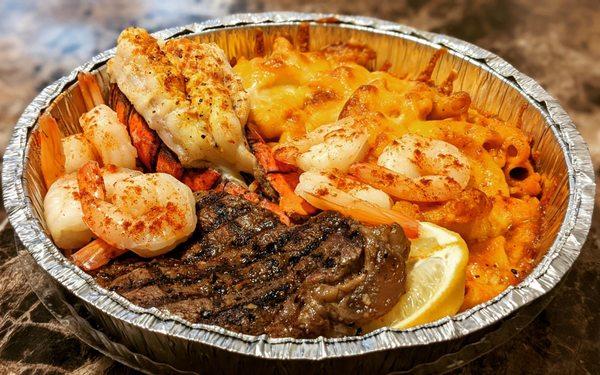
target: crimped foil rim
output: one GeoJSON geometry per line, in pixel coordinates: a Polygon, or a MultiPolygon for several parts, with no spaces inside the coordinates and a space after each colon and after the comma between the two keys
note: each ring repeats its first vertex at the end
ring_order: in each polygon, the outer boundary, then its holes
{"type": "Polygon", "coordinates": [[[594,203],[595,186],[594,173],[588,148],[569,117],[556,100],[531,78],[519,72],[511,65],[493,53],[453,37],[422,31],[406,26],[373,18],[330,14],[284,12],[238,14],[160,31],[153,35],[164,38],[222,28],[267,24],[287,24],[335,17],[341,27],[358,28],[380,33],[386,33],[439,48],[443,46],[451,53],[493,74],[517,90],[544,116],[547,126],[552,130],[560,145],[567,164],[570,189],[568,207],[558,235],[546,254],[529,276],[518,285],[512,286],[493,299],[454,316],[402,331],[383,328],[362,336],[308,339],[270,338],[265,335],[255,336],[233,332],[217,326],[191,323],[181,318],[154,308],[141,308],[115,293],[102,288],[87,274],[68,261],[51,241],[34,215],[32,204],[26,189],[24,171],[28,135],[41,112],[69,85],[75,81],[77,72],[91,70],[107,61],[114,53],[114,48],[100,54],[44,89],[27,107],[15,127],[4,157],[2,179],[5,206],[11,223],[25,247],[39,265],[55,279],[78,297],[109,315],[140,328],[220,348],[232,352],[270,359],[292,359],[315,360],[358,355],[377,351],[418,346],[455,339],[489,326],[551,290],[567,272],[578,256],[589,231],[594,203]]]}

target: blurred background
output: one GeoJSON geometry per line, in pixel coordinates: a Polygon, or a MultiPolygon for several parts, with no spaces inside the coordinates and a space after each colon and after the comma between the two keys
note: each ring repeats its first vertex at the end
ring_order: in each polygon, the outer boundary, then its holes
{"type": "MultiPolygon", "coordinates": [[[[361,0],[320,1],[310,0],[154,0],[150,1],[130,0],[103,1],[49,0],[37,1],[0,0],[0,150],[4,150],[12,127],[25,107],[41,89],[98,53],[115,45],[118,34],[125,26],[136,25],[152,30],[185,24],[231,13],[289,10],[373,16],[464,39],[494,52],[537,81],[562,103],[588,142],[597,172],[600,164],[600,2],[596,0],[557,0],[547,1],[525,0],[361,0]]],[[[600,255],[598,233],[600,222],[596,213],[591,234],[583,252],[555,300],[532,324],[507,344],[464,368],[462,373],[521,373],[526,368],[533,373],[600,373],[600,255]]],[[[0,239],[0,368],[13,373],[128,373],[125,368],[82,344],[64,327],[52,318],[30,290],[14,259],[14,241],[10,225],[4,219],[0,239]]]]}

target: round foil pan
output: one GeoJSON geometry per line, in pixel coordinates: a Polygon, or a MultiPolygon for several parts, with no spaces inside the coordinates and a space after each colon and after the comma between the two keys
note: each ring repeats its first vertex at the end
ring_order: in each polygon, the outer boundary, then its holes
{"type": "Polygon", "coordinates": [[[577,258],[590,227],[595,191],[594,175],[588,148],[568,116],[558,103],[534,81],[494,54],[458,39],[372,18],[326,14],[278,13],[240,14],[169,29],[154,33],[159,38],[190,37],[218,43],[229,56],[253,56],[257,30],[262,30],[267,54],[274,36],[283,35],[295,41],[300,23],[309,22],[311,49],[352,38],[367,44],[377,52],[376,68],[387,62],[392,64],[391,71],[413,77],[422,69],[436,49],[444,48],[448,51],[439,62],[432,78],[439,83],[453,69],[459,73],[454,89],[468,91],[473,100],[473,106],[506,120],[516,120],[521,105],[529,104],[523,116],[523,129],[534,139],[533,150],[540,155],[536,166],[552,188],[545,192],[546,225],[541,245],[548,250],[539,257],[537,266],[520,284],[510,287],[493,299],[454,316],[402,331],[383,328],[363,336],[335,338],[299,339],[244,335],[211,325],[193,324],[165,311],[136,306],[117,294],[100,287],[91,277],[68,261],[50,240],[43,218],[43,198],[45,191],[40,169],[39,141],[35,131],[39,115],[45,110],[50,111],[66,135],[79,132],[78,118],[86,108],[75,79],[79,71],[94,71],[106,92],[108,85],[104,64],[114,53],[114,49],[102,53],[44,89],[26,109],[16,125],[5,153],[2,178],[5,205],[11,222],[23,245],[39,266],[85,305],[97,323],[117,341],[134,351],[179,370],[192,371],[241,371],[253,366],[263,372],[276,373],[292,371],[319,372],[328,370],[377,372],[423,370],[422,364],[442,361],[446,369],[460,365],[461,358],[448,360],[450,354],[462,352],[473,345],[481,351],[490,350],[480,343],[499,330],[508,330],[519,313],[543,304],[577,258]]]}

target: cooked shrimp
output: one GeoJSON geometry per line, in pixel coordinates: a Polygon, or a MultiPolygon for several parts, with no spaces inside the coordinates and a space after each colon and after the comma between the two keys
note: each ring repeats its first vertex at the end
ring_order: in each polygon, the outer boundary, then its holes
{"type": "Polygon", "coordinates": [[[376,165],[364,163],[354,164],[348,172],[364,182],[382,190],[397,198],[417,202],[437,202],[449,200],[466,188],[470,178],[470,167],[468,159],[454,146],[446,142],[408,134],[388,145],[380,156],[376,165]]]}
{"type": "Polygon", "coordinates": [[[163,50],[154,38],[143,29],[127,28],[119,37],[115,57],[109,61],[108,72],[112,79],[162,140],[177,156],[184,167],[204,167],[211,163],[231,169],[251,172],[255,163],[253,156],[248,150],[242,133],[248,110],[247,98],[223,53],[214,45],[205,45],[186,39],[166,42],[163,50]]]}
{"type": "Polygon", "coordinates": [[[133,169],[136,167],[136,162],[137,152],[131,143],[131,139],[125,126],[119,121],[116,113],[106,105],[102,104],[95,107],[80,118],[80,124],[83,129],[85,137],[93,144],[100,157],[104,165],[115,165],[121,167],[133,169]]]}
{"type": "MultiPolygon", "coordinates": [[[[50,187],[44,199],[44,215],[51,235],[55,243],[59,248],[66,249],[77,249],[88,243],[92,239],[93,234],[83,220],[83,215],[79,198],[79,191],[75,172],[63,176],[56,180],[50,187]]],[[[114,195],[114,186],[116,182],[123,179],[141,174],[141,172],[120,168],[111,167],[101,170],[107,185],[107,191],[109,196],[114,195]]]]}
{"type": "Polygon", "coordinates": [[[64,163],[65,173],[70,173],[75,172],[82,166],[89,161],[97,160],[97,156],[94,147],[85,137],[81,132],[64,138],[61,141],[65,159],[64,163]]]}
{"type": "Polygon", "coordinates": [[[89,162],[78,171],[78,182],[84,221],[95,235],[114,247],[121,249],[128,249],[143,257],[151,257],[163,254],[188,238],[195,229],[197,219],[195,215],[195,201],[192,191],[185,185],[170,175],[162,173],[144,174],[117,181],[114,185],[114,193],[112,200],[108,198],[104,179],[96,162],[89,162]]]}
{"type": "Polygon", "coordinates": [[[44,211],[45,221],[55,244],[62,249],[78,249],[92,240],[93,234],[83,221],[81,207],[78,198],[78,188],[76,176],[73,174],[68,174],[57,179],[50,187],[44,199],[44,211]]]}
{"type": "Polygon", "coordinates": [[[301,138],[287,143],[280,144],[274,151],[275,158],[290,164],[296,165],[304,171],[320,171],[336,169],[343,172],[347,171],[350,165],[364,158],[368,150],[368,142],[369,135],[367,129],[358,125],[352,117],[349,117],[331,124],[324,125],[308,133],[301,138]]]}
{"type": "Polygon", "coordinates": [[[300,181],[295,190],[298,195],[307,200],[310,204],[323,210],[334,210],[351,217],[362,222],[375,225],[396,223],[401,225],[407,236],[413,238],[418,237],[418,221],[405,216],[398,212],[390,209],[391,203],[389,196],[381,191],[355,181],[344,178],[331,178],[333,175],[320,172],[304,172],[300,177],[300,181]]]}
{"type": "Polygon", "coordinates": [[[308,171],[301,174],[299,179],[299,183],[296,188],[296,193],[302,196],[302,193],[309,192],[317,195],[321,195],[333,193],[340,194],[348,194],[354,198],[369,202],[373,205],[387,209],[391,209],[393,203],[389,196],[384,192],[361,182],[344,177],[341,177],[337,171],[331,172],[322,172],[308,171]]]}

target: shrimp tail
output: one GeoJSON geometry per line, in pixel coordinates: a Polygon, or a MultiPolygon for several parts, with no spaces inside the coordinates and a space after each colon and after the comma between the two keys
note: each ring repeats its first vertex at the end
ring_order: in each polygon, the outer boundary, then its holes
{"type": "Polygon", "coordinates": [[[93,271],[103,266],[113,259],[127,252],[127,249],[120,249],[115,247],[100,239],[96,239],[85,246],[72,255],[71,258],[77,266],[86,271],[93,271]]]}
{"type": "Polygon", "coordinates": [[[86,106],[86,110],[88,111],[101,104],[105,104],[100,87],[98,84],[97,80],[93,74],[86,72],[79,72],[77,76],[78,83],[86,106]]]}
{"type": "Polygon", "coordinates": [[[62,135],[58,126],[56,119],[48,113],[44,113],[39,120],[39,126],[38,133],[40,144],[40,148],[41,168],[46,188],[50,188],[53,182],[55,181],[65,173],[65,157],[61,142],[62,135]]]}
{"type": "Polygon", "coordinates": [[[271,149],[266,143],[257,130],[252,124],[248,124],[247,129],[247,137],[252,150],[257,159],[256,176],[263,192],[271,198],[279,200],[279,206],[285,213],[306,216],[318,211],[305,200],[295,194],[294,189],[298,183],[299,173],[297,169],[293,166],[280,161],[275,158],[271,149]]]}

